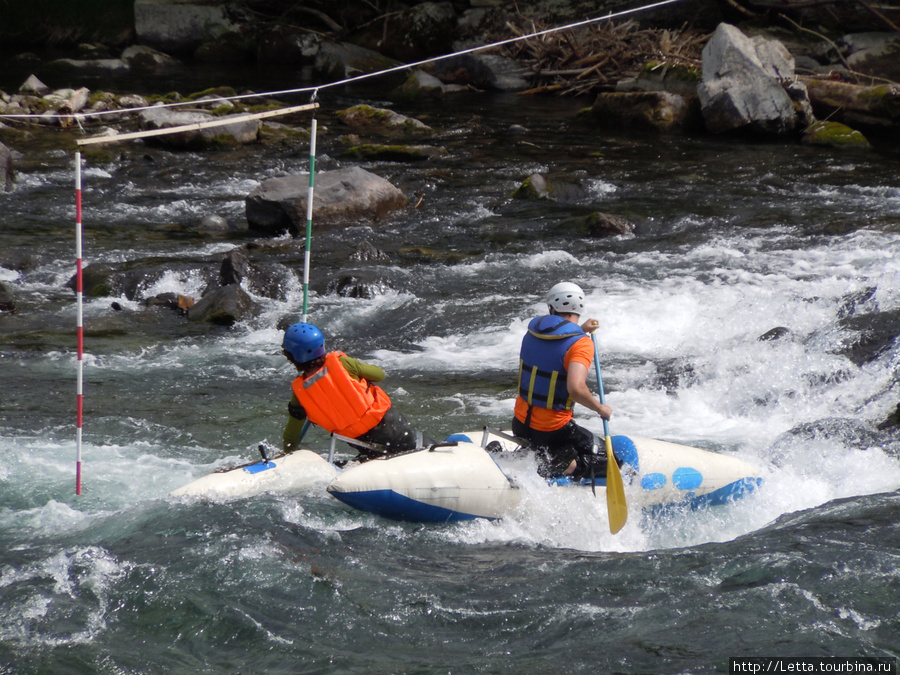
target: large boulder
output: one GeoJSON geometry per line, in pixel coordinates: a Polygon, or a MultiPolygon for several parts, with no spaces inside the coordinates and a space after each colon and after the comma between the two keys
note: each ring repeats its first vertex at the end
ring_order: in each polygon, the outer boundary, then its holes
{"type": "Polygon", "coordinates": [[[214,40],[235,27],[228,15],[228,7],[217,0],[134,0],[134,23],[137,42],[174,54],[190,54],[206,41],[214,40]]]}
{"type": "Polygon", "coordinates": [[[734,26],[722,23],[702,51],[702,81],[698,88],[701,107],[707,129],[712,132],[747,131],[764,135],[783,135],[793,131],[798,123],[794,104],[781,83],[794,79],[794,59],[781,42],[760,37],[750,38],[734,26]]]}
{"type": "MultiPolygon", "coordinates": [[[[385,179],[359,167],[350,168],[316,173],[314,183],[313,220],[317,225],[345,223],[361,220],[380,220],[409,203],[405,194],[385,179]]],[[[245,199],[247,219],[251,230],[275,236],[288,232],[295,236],[305,230],[309,177],[307,173],[265,180],[245,199]]]]}

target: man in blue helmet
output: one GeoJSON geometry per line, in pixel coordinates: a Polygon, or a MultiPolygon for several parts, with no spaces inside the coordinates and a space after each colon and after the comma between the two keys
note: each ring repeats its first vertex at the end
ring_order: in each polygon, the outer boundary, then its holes
{"type": "Polygon", "coordinates": [[[293,395],[289,407],[289,419],[283,434],[284,451],[294,451],[299,445],[303,425],[307,419],[327,431],[377,446],[379,450],[353,445],[367,458],[387,455],[433,444],[432,440],[421,433],[394,407],[386,393],[374,383],[384,380],[386,374],[380,367],[362,362],[339,351],[326,352],[322,332],[310,323],[295,323],[286,330],[283,341],[283,354],[297,369],[300,374],[292,384],[293,395]]]}
{"type": "Polygon", "coordinates": [[[606,475],[605,447],[600,442],[596,459],[593,452],[597,442],[593,433],[573,422],[573,403],[579,403],[608,420],[613,410],[593,395],[587,384],[587,377],[594,358],[593,344],[588,334],[598,327],[598,322],[591,318],[579,326],[577,322],[584,308],[584,292],[577,284],[562,281],[554,286],[547,295],[548,314],[531,320],[522,342],[520,354],[519,387],[511,428],[514,434],[529,441],[538,452],[539,473],[546,477],[565,475],[579,478],[589,474],[592,461],[596,475],[606,475]]]}

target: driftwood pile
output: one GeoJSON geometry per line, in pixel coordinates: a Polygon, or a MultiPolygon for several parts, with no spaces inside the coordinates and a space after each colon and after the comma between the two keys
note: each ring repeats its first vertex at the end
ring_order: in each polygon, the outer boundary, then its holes
{"type": "MultiPolygon", "coordinates": [[[[502,54],[517,61],[535,73],[535,81],[540,83],[528,93],[552,93],[558,95],[581,95],[613,90],[618,80],[635,76],[652,61],[663,67],[678,67],[699,73],[701,68],[701,51],[710,37],[709,33],[685,29],[678,31],[655,29],[639,29],[637,23],[632,21],[616,24],[608,20],[569,31],[549,32],[540,36],[512,42],[502,47],[502,54]]],[[[513,36],[521,36],[549,29],[532,21],[522,25],[507,23],[506,27],[513,36]]],[[[491,40],[509,39],[510,35],[491,36],[491,40]]]]}

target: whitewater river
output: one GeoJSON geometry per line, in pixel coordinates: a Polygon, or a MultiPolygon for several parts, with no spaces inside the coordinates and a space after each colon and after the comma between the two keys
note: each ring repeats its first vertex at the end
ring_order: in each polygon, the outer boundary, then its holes
{"type": "MultiPolygon", "coordinates": [[[[504,521],[438,526],[400,524],[350,510],[316,487],[307,492],[217,503],[168,499],[168,492],[217,468],[254,459],[259,442],[279,446],[293,372],[280,354],[281,328],[302,313],[303,240],[254,238],[245,232],[244,197],[265,178],[307,170],[309,146],[302,141],[223,152],[177,153],[130,143],[84,165],[85,263],[154,270],[133,296],[91,297],[85,303],[84,491],[75,496],[76,306],[68,283],[74,268],[74,156],[46,142],[26,152],[11,193],[0,193],[0,277],[15,293],[18,312],[0,316],[0,673],[688,673],[727,672],[732,656],[900,656],[900,429],[887,423],[900,402],[900,152],[895,148],[843,152],[793,145],[627,135],[576,120],[586,102],[472,94],[433,107],[395,108],[428,122],[449,157],[412,164],[376,162],[362,164],[407,192],[411,205],[390,222],[314,231],[309,312],[332,346],[385,367],[387,391],[405,414],[433,436],[508,423],[513,406],[518,346],[529,318],[543,311],[542,294],[558,280],[576,281],[587,290],[587,315],[596,318],[612,432],[665,439],[739,457],[758,466],[766,482],[757,493],[734,505],[649,519],[634,509],[624,531],[610,535],[603,500],[542,485],[525,461],[512,468],[528,494],[520,510],[504,521]],[[230,327],[193,325],[173,310],[147,307],[140,301],[166,291],[199,297],[229,250],[250,244],[250,263],[289,273],[274,300],[250,288],[263,308],[257,317],[230,327]],[[572,204],[509,200],[509,194],[534,171],[563,176],[586,187],[572,204]],[[635,234],[601,239],[580,233],[568,220],[595,211],[618,214],[635,224],[635,234]],[[343,297],[333,289],[349,274],[374,291],[372,298],[343,297]],[[207,215],[225,216],[236,230],[206,234],[197,224],[207,215]],[[352,261],[360,241],[386,253],[387,260],[352,261]]],[[[358,98],[331,93],[321,99],[318,169],[348,167],[334,113],[358,98]]],[[[326,437],[315,429],[306,440],[324,453],[326,437]]],[[[580,411],[578,420],[602,433],[600,419],[580,411]]]]}

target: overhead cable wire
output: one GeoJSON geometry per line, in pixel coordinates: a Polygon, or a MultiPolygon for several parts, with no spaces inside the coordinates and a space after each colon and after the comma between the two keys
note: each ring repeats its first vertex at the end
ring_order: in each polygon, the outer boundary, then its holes
{"type": "MultiPolygon", "coordinates": [[[[653,3],[575,22],[545,29],[433,57],[410,63],[399,64],[382,70],[364,73],[327,83],[296,88],[256,93],[204,98],[200,101],[196,100],[157,104],[112,110],[63,114],[56,114],[61,118],[74,118],[77,122],[88,117],[95,118],[111,115],[120,115],[139,112],[152,109],[194,106],[201,102],[206,103],[227,102],[299,94],[326,89],[343,86],[401,71],[413,69],[429,64],[497,48],[554,33],[568,31],[597,23],[607,21],[677,3],[684,0],[662,0],[653,3]]],[[[0,118],[34,119],[44,117],[47,113],[39,115],[29,114],[8,114],[0,113],[0,118]]]]}

